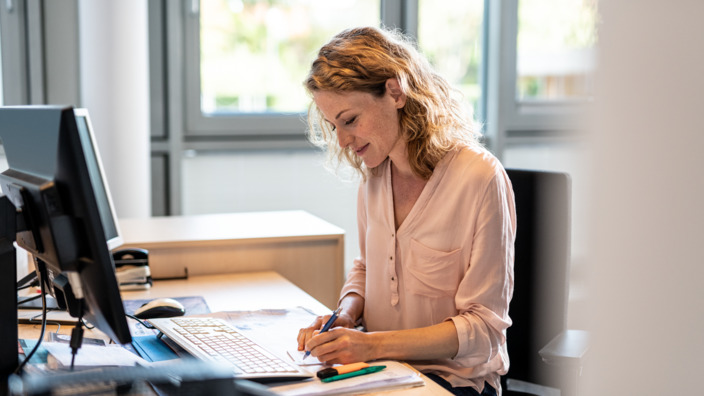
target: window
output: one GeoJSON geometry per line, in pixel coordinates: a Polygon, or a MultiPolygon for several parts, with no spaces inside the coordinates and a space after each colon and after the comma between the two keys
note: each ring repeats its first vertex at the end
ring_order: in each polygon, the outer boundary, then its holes
{"type": "Polygon", "coordinates": [[[347,27],[382,24],[397,27],[417,36],[419,45],[437,69],[455,85],[460,87],[471,110],[476,113],[480,106],[481,90],[480,68],[482,61],[483,0],[434,2],[427,0],[408,1],[356,0],[337,1],[315,0],[267,1],[245,0],[211,0],[192,3],[185,21],[186,37],[185,65],[186,85],[186,136],[225,136],[300,135],[305,127],[301,120],[310,100],[302,88],[302,83],[317,49],[336,33],[347,27]]]}
{"type": "Polygon", "coordinates": [[[218,115],[256,113],[300,113],[306,110],[305,104],[309,101],[302,88],[302,83],[316,50],[334,34],[346,27],[354,25],[379,25],[379,0],[325,1],[285,1],[259,2],[239,0],[202,1],[200,17],[200,44],[201,112],[206,115],[218,115]]]}
{"type": "Polygon", "coordinates": [[[276,0],[266,1],[244,0],[210,0],[200,2],[199,12],[187,21],[188,31],[197,35],[187,48],[187,135],[221,135],[300,134],[304,128],[300,118],[310,100],[301,86],[317,49],[336,33],[347,27],[366,25],[378,26],[380,22],[380,0],[356,0],[338,1],[316,0],[276,0]]]}
{"type": "Polygon", "coordinates": [[[491,113],[487,124],[495,152],[506,168],[522,168],[568,172],[572,181],[572,265],[577,269],[588,249],[582,234],[586,221],[583,208],[589,205],[588,199],[589,177],[582,165],[589,160],[590,152],[583,139],[585,118],[593,92],[596,61],[594,52],[597,40],[598,13],[596,0],[518,0],[491,4],[500,16],[500,25],[508,34],[497,41],[489,41],[499,65],[491,65],[501,70],[490,86],[493,100],[488,107],[491,113]]]}
{"type": "Polygon", "coordinates": [[[596,43],[596,29],[597,7],[596,0],[571,0],[565,1],[543,0],[520,0],[518,10],[517,67],[516,92],[518,100],[557,100],[586,99],[592,95],[593,85],[591,74],[595,65],[593,48],[596,43]]]}
{"type": "Polygon", "coordinates": [[[475,117],[483,120],[484,116],[481,113],[482,82],[480,77],[481,73],[483,51],[482,42],[484,7],[484,0],[446,0],[441,2],[429,0],[419,0],[418,15],[418,43],[420,48],[429,59],[439,73],[462,92],[464,99],[475,117]]]}

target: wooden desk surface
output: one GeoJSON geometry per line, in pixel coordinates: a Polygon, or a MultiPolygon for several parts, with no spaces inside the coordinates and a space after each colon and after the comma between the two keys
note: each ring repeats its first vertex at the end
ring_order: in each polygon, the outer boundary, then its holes
{"type": "Polygon", "coordinates": [[[121,293],[124,299],[149,299],[163,297],[203,296],[212,312],[244,310],[255,310],[265,308],[287,308],[299,306],[305,307],[318,314],[324,314],[329,313],[329,309],[279,274],[272,271],[260,272],[195,276],[185,279],[155,281],[152,289],[137,291],[125,291],[121,293]]]}
{"type": "MultiPolygon", "coordinates": [[[[197,276],[186,279],[159,281],[155,282],[153,287],[148,290],[122,292],[123,299],[149,299],[163,297],[203,296],[212,312],[284,308],[305,307],[317,314],[324,314],[329,313],[329,309],[279,274],[271,271],[263,272],[197,276]]],[[[426,385],[422,387],[410,389],[374,393],[370,395],[409,395],[413,396],[430,395],[447,395],[451,394],[423,375],[426,385]]],[[[36,338],[39,334],[39,326],[29,325],[20,325],[20,338],[36,338]]],[[[61,334],[70,334],[70,326],[62,326],[61,334]]],[[[56,331],[56,326],[47,326],[47,332],[56,331]]]]}

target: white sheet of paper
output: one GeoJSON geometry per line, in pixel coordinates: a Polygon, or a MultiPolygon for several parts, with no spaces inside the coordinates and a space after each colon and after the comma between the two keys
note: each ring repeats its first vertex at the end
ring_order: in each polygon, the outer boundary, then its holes
{"type": "Polygon", "coordinates": [[[287,353],[294,363],[300,366],[307,366],[320,365],[322,364],[317,357],[310,355],[304,360],[303,358],[306,351],[299,351],[296,349],[291,350],[287,350],[287,353]]]}
{"type": "MultiPolygon", "coordinates": [[[[139,364],[144,366],[149,365],[149,363],[126,349],[119,346],[106,346],[84,345],[78,350],[75,360],[76,367],[125,366],[133,366],[139,364]]],[[[41,345],[45,348],[55,361],[49,363],[50,368],[70,367],[72,358],[71,349],[69,345],[65,343],[58,343],[46,342],[41,345]]]]}

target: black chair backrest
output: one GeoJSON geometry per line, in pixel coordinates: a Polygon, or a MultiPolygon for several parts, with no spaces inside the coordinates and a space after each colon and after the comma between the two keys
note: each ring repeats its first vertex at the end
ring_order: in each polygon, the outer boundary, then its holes
{"type": "Polygon", "coordinates": [[[514,269],[514,292],[509,311],[513,324],[507,331],[507,342],[511,368],[504,379],[509,378],[560,388],[559,377],[541,359],[537,352],[566,327],[570,253],[571,183],[569,175],[562,173],[507,169],[507,173],[512,183],[515,197],[517,224],[514,269]]]}

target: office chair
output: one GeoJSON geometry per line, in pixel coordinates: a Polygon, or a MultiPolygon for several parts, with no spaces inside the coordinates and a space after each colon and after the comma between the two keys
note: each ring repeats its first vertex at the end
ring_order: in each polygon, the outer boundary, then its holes
{"type": "MultiPolygon", "coordinates": [[[[570,254],[570,199],[571,183],[569,175],[562,173],[506,169],[514,191],[517,221],[514,268],[514,293],[508,310],[514,324],[507,330],[507,341],[510,364],[509,372],[501,379],[505,395],[523,395],[528,394],[553,396],[573,394],[574,390],[570,379],[573,366],[565,363],[570,361],[569,356],[563,358],[560,354],[572,338],[565,336],[566,327],[570,254]]],[[[584,353],[568,351],[568,355],[579,355],[584,353]]]]}

